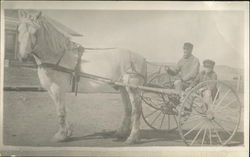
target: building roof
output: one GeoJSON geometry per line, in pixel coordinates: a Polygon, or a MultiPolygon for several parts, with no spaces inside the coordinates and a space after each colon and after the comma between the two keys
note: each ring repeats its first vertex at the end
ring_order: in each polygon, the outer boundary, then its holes
{"type": "MultiPolygon", "coordinates": [[[[18,10],[16,9],[6,9],[4,13],[5,13],[5,28],[13,30],[16,30],[17,26],[19,22],[18,15],[18,10]]],[[[82,34],[78,33],[70,28],[55,20],[50,17],[49,17],[45,15],[44,15],[55,27],[65,34],[67,34],[69,36],[75,37],[79,37],[83,36],[82,34]]]]}

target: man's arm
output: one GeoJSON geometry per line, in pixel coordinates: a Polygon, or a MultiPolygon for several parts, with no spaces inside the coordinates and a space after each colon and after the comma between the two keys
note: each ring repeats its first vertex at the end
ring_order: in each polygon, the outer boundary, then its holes
{"type": "Polygon", "coordinates": [[[198,74],[194,80],[195,81],[191,81],[193,82],[190,84],[191,89],[192,88],[197,85],[200,81],[202,76],[202,73],[201,73],[199,74],[198,74]]]}
{"type": "Polygon", "coordinates": [[[168,68],[167,71],[167,73],[173,76],[177,75],[178,73],[176,69],[168,68]]]}
{"type": "Polygon", "coordinates": [[[167,70],[168,74],[175,76],[176,75],[180,72],[182,63],[182,59],[178,61],[177,66],[176,68],[168,68],[167,70]]]}
{"type": "Polygon", "coordinates": [[[199,72],[199,70],[200,64],[198,59],[196,59],[193,64],[193,68],[189,71],[191,72],[187,74],[187,75],[182,78],[183,81],[188,81],[195,78],[199,72]]]}

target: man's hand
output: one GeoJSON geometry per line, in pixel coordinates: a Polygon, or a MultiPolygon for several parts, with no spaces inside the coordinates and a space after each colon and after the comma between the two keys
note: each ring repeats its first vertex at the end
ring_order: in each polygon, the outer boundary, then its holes
{"type": "Polygon", "coordinates": [[[169,69],[169,67],[168,66],[164,66],[164,69],[167,73],[169,69]]]}
{"type": "Polygon", "coordinates": [[[165,67],[166,72],[170,75],[174,75],[172,76],[176,75],[176,71],[171,69],[172,68],[167,67],[166,69],[165,67]]]}

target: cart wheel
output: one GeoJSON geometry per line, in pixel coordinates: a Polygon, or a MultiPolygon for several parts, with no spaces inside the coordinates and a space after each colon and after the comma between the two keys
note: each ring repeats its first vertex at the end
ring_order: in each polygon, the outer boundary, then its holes
{"type": "Polygon", "coordinates": [[[146,124],[151,128],[157,130],[165,130],[169,131],[174,130],[178,128],[177,122],[177,118],[176,116],[178,112],[174,110],[176,109],[174,108],[168,108],[170,107],[167,103],[165,99],[166,96],[165,96],[162,94],[150,92],[144,92],[142,96],[142,100],[146,104],[142,106],[142,117],[146,124]]]}
{"type": "Polygon", "coordinates": [[[202,82],[189,91],[181,105],[180,111],[178,117],[178,129],[182,139],[186,144],[191,146],[194,145],[198,146],[209,145],[224,145],[228,144],[235,134],[239,126],[241,117],[241,104],[238,96],[236,92],[228,85],[220,81],[212,80],[210,81],[202,82]],[[214,90],[211,95],[211,97],[207,95],[209,95],[209,88],[214,90]]]}

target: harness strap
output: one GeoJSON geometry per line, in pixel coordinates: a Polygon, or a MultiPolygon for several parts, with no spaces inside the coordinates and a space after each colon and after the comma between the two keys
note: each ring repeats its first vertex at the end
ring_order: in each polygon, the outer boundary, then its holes
{"type": "Polygon", "coordinates": [[[74,71],[72,74],[73,79],[72,88],[72,92],[75,92],[75,96],[77,96],[78,90],[78,85],[80,80],[81,64],[81,58],[84,51],[84,48],[80,46],[79,45],[78,51],[78,55],[77,62],[75,66],[74,71]]]}
{"type": "Polygon", "coordinates": [[[56,65],[60,65],[59,64],[64,56],[65,54],[65,49],[64,51],[59,59],[56,64],[56,65]]]}

